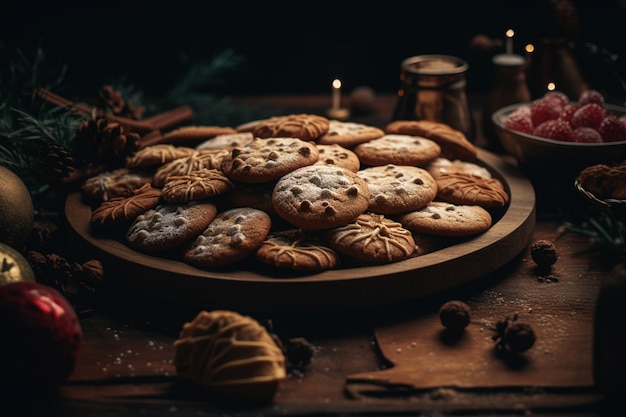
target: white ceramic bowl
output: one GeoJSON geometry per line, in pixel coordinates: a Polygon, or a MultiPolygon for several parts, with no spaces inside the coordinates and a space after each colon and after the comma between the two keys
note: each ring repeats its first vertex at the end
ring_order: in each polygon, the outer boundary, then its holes
{"type": "MultiPolygon", "coordinates": [[[[492,120],[497,134],[504,149],[516,159],[520,168],[532,177],[545,176],[548,181],[550,176],[561,178],[574,179],[583,168],[600,163],[619,163],[626,160],[626,141],[595,143],[579,143],[560,141],[543,138],[505,128],[503,124],[506,117],[520,106],[527,106],[531,104],[526,102],[506,106],[493,113],[492,120]]],[[[626,108],[606,103],[606,112],[618,116],[626,114],[626,108]]]]}

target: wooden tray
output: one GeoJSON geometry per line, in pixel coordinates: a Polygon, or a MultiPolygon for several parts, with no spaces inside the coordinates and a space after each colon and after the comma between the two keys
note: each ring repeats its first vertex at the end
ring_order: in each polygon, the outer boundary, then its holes
{"type": "Polygon", "coordinates": [[[240,269],[224,271],[208,271],[199,269],[179,261],[155,257],[133,251],[120,241],[93,237],[89,231],[90,207],[82,203],[80,193],[70,194],[66,201],[65,209],[70,231],[70,244],[73,251],[102,261],[106,278],[125,290],[167,302],[207,309],[221,308],[247,312],[295,313],[339,311],[382,306],[428,296],[472,281],[500,268],[517,256],[529,244],[535,225],[535,194],[532,185],[514,166],[499,157],[479,148],[479,161],[504,183],[510,194],[510,202],[499,219],[488,231],[469,240],[417,257],[391,264],[340,269],[304,276],[273,276],[264,274],[250,265],[241,265],[240,269]]]}

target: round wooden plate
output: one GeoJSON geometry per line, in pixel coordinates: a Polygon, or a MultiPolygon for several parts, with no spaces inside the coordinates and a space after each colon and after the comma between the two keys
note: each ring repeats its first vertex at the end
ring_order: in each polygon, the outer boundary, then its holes
{"type": "Polygon", "coordinates": [[[478,148],[479,161],[504,183],[510,193],[510,201],[500,217],[487,232],[460,243],[427,254],[391,264],[340,269],[302,276],[296,274],[275,276],[266,274],[250,265],[240,265],[238,269],[223,271],[202,270],[178,261],[135,252],[120,241],[93,237],[89,230],[90,207],[82,203],[80,192],[70,194],[66,200],[65,211],[70,228],[70,244],[73,250],[81,252],[86,256],[101,260],[107,277],[125,290],[167,302],[207,309],[223,308],[240,311],[285,313],[294,312],[326,312],[375,307],[424,297],[470,282],[496,270],[515,258],[529,244],[535,225],[535,194],[532,185],[515,167],[494,154],[478,148]]]}

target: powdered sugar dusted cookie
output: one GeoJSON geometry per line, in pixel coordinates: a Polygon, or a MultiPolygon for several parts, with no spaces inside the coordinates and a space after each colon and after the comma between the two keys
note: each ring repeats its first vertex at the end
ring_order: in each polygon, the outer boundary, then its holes
{"type": "Polygon", "coordinates": [[[492,208],[503,207],[509,200],[509,196],[501,181],[496,178],[486,178],[471,174],[458,172],[441,174],[436,180],[438,189],[437,197],[441,200],[457,204],[462,204],[477,205],[488,208],[492,208]]]}
{"type": "Polygon", "coordinates": [[[423,137],[399,134],[387,134],[381,137],[359,145],[354,148],[354,151],[357,155],[362,163],[371,166],[377,166],[390,164],[401,165],[423,166],[440,156],[441,150],[440,146],[432,140],[423,137]]]}
{"type": "Polygon", "coordinates": [[[321,136],[317,141],[318,144],[337,144],[349,148],[368,141],[382,137],[385,133],[383,130],[377,127],[359,123],[335,120],[330,120],[328,132],[321,136]]]}
{"type": "Polygon", "coordinates": [[[221,170],[204,168],[185,175],[169,175],[162,189],[162,197],[166,202],[173,203],[181,203],[194,200],[202,200],[222,194],[234,188],[234,184],[225,175],[221,170]]]}
{"type": "Polygon", "coordinates": [[[314,142],[306,141],[293,137],[282,137],[278,138],[263,139],[257,138],[245,146],[234,148],[223,161],[220,168],[231,180],[247,183],[257,183],[270,182],[276,180],[287,173],[298,168],[314,164],[319,159],[319,153],[314,142]]]}
{"type": "Polygon", "coordinates": [[[297,138],[306,141],[310,141],[315,140],[327,132],[329,128],[329,120],[325,117],[313,114],[295,114],[280,116],[275,116],[261,121],[251,126],[251,131],[256,138],[269,138],[286,137],[297,138]]]}
{"type": "Polygon", "coordinates": [[[216,215],[217,209],[215,205],[207,203],[191,202],[180,204],[162,204],[139,215],[131,225],[125,235],[126,243],[132,248],[141,252],[158,252],[175,248],[192,239],[202,232],[216,215]]]}
{"type": "Polygon", "coordinates": [[[339,263],[339,255],[324,242],[319,238],[300,229],[290,229],[280,231],[270,232],[260,248],[256,252],[255,256],[257,260],[265,264],[276,267],[299,271],[314,272],[332,269],[336,267],[339,263]]]}
{"type": "Polygon", "coordinates": [[[251,132],[238,132],[236,133],[221,134],[206,140],[195,147],[196,150],[217,149],[226,149],[230,150],[236,147],[245,145],[251,142],[255,138],[251,132]]]}
{"type": "Polygon", "coordinates": [[[396,262],[412,256],[416,248],[412,233],[397,222],[385,217],[384,215],[366,212],[359,215],[352,223],[329,230],[324,235],[327,242],[333,249],[354,259],[368,263],[382,264],[396,262]]]}
{"type": "Polygon", "coordinates": [[[319,154],[319,159],[315,164],[340,166],[348,169],[354,172],[358,171],[360,168],[360,161],[357,155],[352,151],[337,144],[331,144],[325,145],[317,143],[317,147],[319,154]]]}
{"type": "Polygon", "coordinates": [[[459,159],[469,161],[476,159],[477,155],[477,149],[467,138],[461,131],[455,129],[444,123],[427,120],[410,121],[406,120],[399,120],[389,123],[385,128],[385,132],[395,134],[404,134],[420,136],[428,138],[438,143],[441,148],[441,156],[451,159],[459,159]]]}
{"type": "Polygon", "coordinates": [[[483,232],[489,229],[492,224],[492,218],[489,212],[485,209],[476,205],[458,205],[451,203],[439,201],[433,201],[423,208],[410,212],[399,215],[396,218],[404,227],[412,231],[439,236],[457,237],[475,235],[483,232]]]}
{"type": "Polygon", "coordinates": [[[285,175],[277,181],[272,194],[272,202],[276,213],[292,225],[306,230],[316,230],[332,228],[351,222],[369,206],[370,193],[366,182],[355,173],[345,168],[326,165],[314,165],[300,168],[285,175]]]}
{"type": "Polygon", "coordinates": [[[217,268],[231,265],[244,259],[256,252],[267,236],[271,227],[271,220],[268,214],[260,210],[247,207],[242,207],[219,212],[207,227],[186,249],[183,255],[184,261],[192,265],[202,268],[217,268]]]}
{"type": "Polygon", "coordinates": [[[491,178],[492,174],[488,169],[473,162],[463,161],[459,159],[451,160],[443,157],[439,157],[425,166],[425,167],[434,178],[438,178],[441,174],[448,173],[459,172],[471,174],[486,178],[491,178]]]}

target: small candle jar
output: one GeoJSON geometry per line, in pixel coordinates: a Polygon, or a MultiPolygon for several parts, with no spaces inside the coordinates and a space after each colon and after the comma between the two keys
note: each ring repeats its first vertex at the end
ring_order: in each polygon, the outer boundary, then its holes
{"type": "Polygon", "coordinates": [[[400,80],[401,84],[398,93],[398,100],[392,118],[394,120],[427,120],[445,123],[465,134],[470,140],[474,139],[474,127],[467,100],[465,75],[468,69],[467,62],[457,57],[445,55],[418,55],[404,60],[401,64],[400,80]]]}

